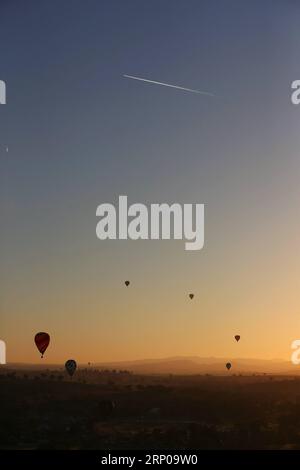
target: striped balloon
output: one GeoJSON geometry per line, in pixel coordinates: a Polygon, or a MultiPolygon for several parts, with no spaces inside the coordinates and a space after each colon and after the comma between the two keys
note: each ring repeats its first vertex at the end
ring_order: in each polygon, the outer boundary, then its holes
{"type": "Polygon", "coordinates": [[[77,364],[75,360],[71,359],[69,360],[67,360],[65,364],[65,367],[69,375],[72,377],[76,370],[77,366],[77,364]]]}

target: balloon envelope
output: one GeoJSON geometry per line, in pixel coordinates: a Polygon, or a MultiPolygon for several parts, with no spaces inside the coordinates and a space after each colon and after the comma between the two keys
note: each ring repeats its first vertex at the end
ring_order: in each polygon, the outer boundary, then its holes
{"type": "Polygon", "coordinates": [[[65,367],[69,375],[72,377],[76,370],[77,366],[76,361],[71,359],[67,361],[66,360],[65,367]]]}
{"type": "Polygon", "coordinates": [[[127,280],[126,282],[125,280],[125,284],[127,288],[128,287],[130,283],[131,282],[127,280]]]}
{"type": "Polygon", "coordinates": [[[50,337],[48,333],[42,332],[40,332],[35,335],[35,343],[37,347],[37,348],[41,354],[42,359],[43,357],[43,356],[50,342],[50,337]]]}
{"type": "Polygon", "coordinates": [[[235,340],[238,342],[240,339],[240,335],[235,335],[235,340]]]}
{"type": "Polygon", "coordinates": [[[193,299],[194,298],[194,294],[190,293],[192,294],[189,294],[190,299],[193,299]]]}
{"type": "Polygon", "coordinates": [[[226,363],[226,367],[229,371],[231,367],[231,363],[227,362],[229,363],[226,363]]]}

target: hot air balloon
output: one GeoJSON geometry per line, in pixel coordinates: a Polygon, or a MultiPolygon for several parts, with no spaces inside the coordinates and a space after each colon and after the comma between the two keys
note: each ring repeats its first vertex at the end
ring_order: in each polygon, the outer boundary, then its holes
{"type": "Polygon", "coordinates": [[[226,363],[226,367],[229,371],[231,367],[231,363],[227,362],[229,363],[226,363]]]}
{"type": "Polygon", "coordinates": [[[192,293],[190,293],[189,296],[191,300],[194,298],[194,294],[192,293]]]}
{"type": "Polygon", "coordinates": [[[43,356],[50,342],[50,337],[48,333],[42,332],[40,332],[35,335],[35,343],[37,347],[37,348],[41,354],[41,358],[43,358],[43,356]]]}
{"type": "Polygon", "coordinates": [[[68,360],[67,360],[65,364],[65,367],[68,373],[71,377],[73,376],[76,370],[77,366],[76,361],[72,359],[68,360]]]}
{"type": "Polygon", "coordinates": [[[125,283],[125,284],[127,288],[130,284],[130,281],[126,280],[125,283]]]}
{"type": "Polygon", "coordinates": [[[235,335],[235,337],[234,337],[237,342],[240,340],[240,335],[235,335]]]}

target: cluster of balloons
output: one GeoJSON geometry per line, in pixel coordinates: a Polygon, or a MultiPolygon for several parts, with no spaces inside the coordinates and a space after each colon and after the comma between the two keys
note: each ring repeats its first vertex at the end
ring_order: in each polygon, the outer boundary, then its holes
{"type": "MultiPolygon", "coordinates": [[[[41,354],[41,358],[43,358],[43,356],[50,343],[50,337],[48,333],[42,332],[40,332],[35,335],[35,343],[38,349],[41,354]]],[[[65,368],[68,374],[72,377],[76,371],[77,365],[76,361],[72,359],[68,359],[65,364],[65,368]]],[[[232,365],[229,361],[226,364],[227,371],[231,369],[232,365]]],[[[241,339],[240,335],[235,335],[234,337],[237,342],[241,339]]],[[[126,287],[130,286],[130,282],[131,281],[127,280],[124,282],[126,287]]],[[[194,298],[194,294],[190,292],[189,297],[191,300],[194,298]]]]}
{"type": "MultiPolygon", "coordinates": [[[[225,364],[227,365],[226,366],[227,370],[230,370],[232,366],[233,365],[229,362],[225,364]]],[[[234,337],[237,342],[239,342],[240,338],[241,338],[240,335],[235,335],[234,337]]]]}
{"type": "MultiPolygon", "coordinates": [[[[128,287],[130,285],[130,281],[128,280],[127,280],[124,282],[126,287],[128,287]]],[[[189,297],[191,300],[194,298],[194,294],[192,293],[191,294],[190,292],[189,297]]]]}
{"type": "MultiPolygon", "coordinates": [[[[44,354],[48,347],[50,342],[50,335],[44,332],[40,332],[35,335],[35,343],[37,347],[37,348],[41,354],[41,358],[43,358],[44,354]]],[[[72,359],[68,360],[67,360],[65,364],[65,368],[70,377],[72,377],[76,371],[77,365],[76,361],[72,359]]]]}

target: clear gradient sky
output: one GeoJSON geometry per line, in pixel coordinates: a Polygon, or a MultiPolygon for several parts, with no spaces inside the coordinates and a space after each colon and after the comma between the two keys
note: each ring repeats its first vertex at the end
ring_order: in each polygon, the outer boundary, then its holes
{"type": "Polygon", "coordinates": [[[267,358],[289,358],[291,341],[300,338],[300,219],[299,215],[300,185],[300,107],[291,105],[290,86],[292,81],[300,78],[300,6],[298,0],[226,0],[152,1],[56,0],[0,0],[0,78],[7,82],[7,105],[0,106],[0,211],[1,215],[0,254],[0,338],[7,342],[7,361],[37,362],[41,360],[32,340],[37,331],[47,331],[51,336],[51,343],[44,360],[50,364],[73,357],[80,362],[136,359],[186,355],[267,358]],[[129,202],[206,203],[205,248],[198,252],[186,252],[182,241],[101,241],[96,238],[96,207],[103,202],[116,203],[120,194],[128,194],[129,202]],[[197,95],[122,78],[124,73],[214,93],[215,97],[197,95]],[[131,288],[124,288],[124,279],[131,279],[131,288]],[[232,338],[239,333],[243,339],[237,344],[232,338]],[[196,295],[192,302],[187,298],[190,291],[196,295]]]}

